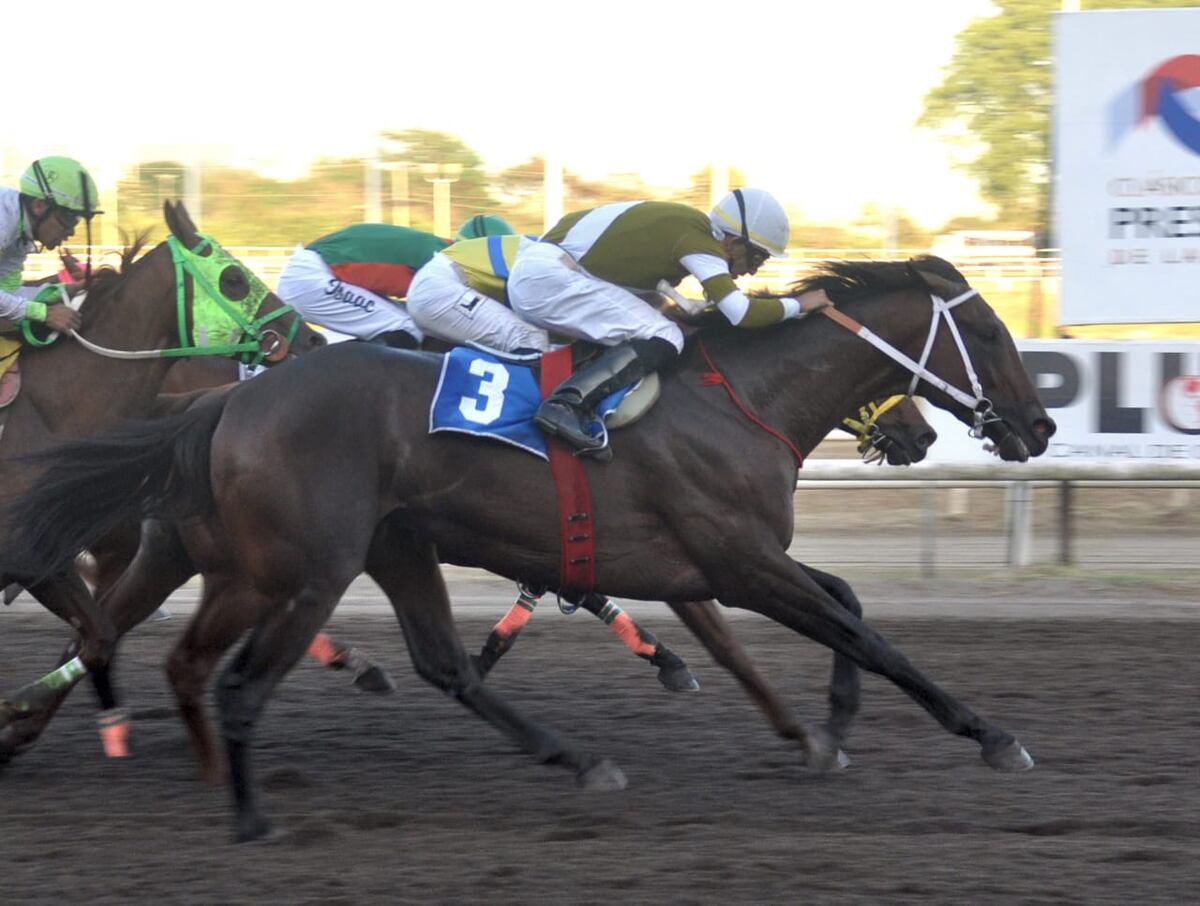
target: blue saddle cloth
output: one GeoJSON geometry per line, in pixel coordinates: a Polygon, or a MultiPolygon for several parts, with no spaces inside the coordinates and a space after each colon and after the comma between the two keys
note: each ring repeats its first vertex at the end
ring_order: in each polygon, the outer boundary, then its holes
{"type": "MultiPolygon", "coordinates": [[[[444,356],[442,372],[430,410],[430,433],[447,431],[493,438],[547,459],[545,436],[532,420],[542,397],[538,381],[531,367],[504,360],[473,348],[456,347],[444,356]]],[[[603,418],[614,411],[629,390],[625,388],[605,398],[597,409],[603,418]]]]}

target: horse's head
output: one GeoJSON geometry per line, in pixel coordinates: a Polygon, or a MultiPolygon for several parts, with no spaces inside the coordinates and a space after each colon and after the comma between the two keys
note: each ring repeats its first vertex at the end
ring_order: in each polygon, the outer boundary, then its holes
{"type": "Polygon", "coordinates": [[[212,331],[227,332],[238,339],[237,345],[253,346],[241,355],[243,361],[256,364],[259,360],[269,364],[322,347],[326,342],[323,336],[309,327],[295,310],[288,306],[247,267],[224,250],[211,238],[201,235],[182,204],[164,201],[164,216],[173,238],[178,272],[184,267],[191,275],[192,327],[194,334],[212,331]]]}
{"type": "Polygon", "coordinates": [[[858,414],[843,420],[843,428],[856,436],[859,442],[858,451],[866,461],[882,463],[885,459],[889,465],[908,465],[923,461],[929,448],[937,440],[937,433],[924,418],[916,404],[909,398],[897,394],[880,403],[870,403],[860,408],[858,414]]]}
{"type": "Polygon", "coordinates": [[[920,376],[897,381],[895,368],[872,392],[920,394],[972,427],[973,432],[990,440],[1002,459],[1020,461],[1044,453],[1056,426],[1042,405],[1009,332],[991,308],[952,265],[942,259],[926,256],[907,262],[827,262],[817,274],[801,282],[797,289],[825,288],[839,309],[826,312],[865,339],[883,342],[923,369],[920,376]],[[870,331],[845,316],[859,310],[870,331]],[[886,303],[855,304],[887,295],[886,303]]]}
{"type": "Polygon", "coordinates": [[[938,324],[927,367],[934,374],[975,399],[970,406],[950,392],[921,380],[922,394],[949,411],[994,445],[995,451],[1004,460],[1021,461],[1044,453],[1057,427],[1044,408],[1008,329],[978,291],[970,288],[956,269],[942,259],[926,256],[914,260],[909,268],[930,294],[949,304],[938,324]]]}

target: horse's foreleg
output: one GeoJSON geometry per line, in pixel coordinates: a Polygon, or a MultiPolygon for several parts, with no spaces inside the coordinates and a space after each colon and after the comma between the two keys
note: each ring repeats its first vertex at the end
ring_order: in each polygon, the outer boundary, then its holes
{"type": "Polygon", "coordinates": [[[720,614],[715,601],[667,602],[672,610],[700,641],[716,662],[734,676],[781,737],[807,743],[808,733],[791,709],[758,671],[746,652],[733,635],[728,624],[720,614]]]}
{"type": "Polygon", "coordinates": [[[646,660],[659,669],[658,679],[670,691],[699,691],[700,685],[682,658],[661,642],[651,633],[640,626],[619,606],[604,595],[593,593],[583,596],[578,606],[590,612],[608,626],[618,638],[632,653],[646,660]]]}
{"type": "MultiPolygon", "coordinates": [[[[859,669],[853,660],[844,654],[835,651],[829,693],[830,714],[826,725],[840,746],[844,743],[850,722],[859,709],[861,698],[861,681],[859,669]]],[[[802,564],[798,564],[802,570],[851,615],[861,620],[863,615],[863,608],[849,584],[840,578],[802,564]]]]}
{"type": "Polygon", "coordinates": [[[776,559],[746,555],[734,586],[739,589],[736,604],[777,621],[849,658],[860,667],[888,678],[924,708],[951,733],[973,739],[981,745],[983,757],[991,767],[1003,770],[1022,770],[1032,766],[1032,759],[1010,734],[980,717],[926,677],[881,635],[834,600],[796,564],[781,554],[776,559]]]}
{"type": "Polygon", "coordinates": [[[415,669],[426,681],[443,690],[514,740],[544,763],[563,764],[575,770],[578,782],[590,788],[621,788],[626,782],[618,768],[585,752],[520,714],[485,685],[464,649],[454,627],[449,601],[433,545],[384,524],[377,530],[367,562],[367,571],[386,593],[404,630],[415,669]]]}
{"type": "MultiPolygon", "coordinates": [[[[174,528],[158,520],[144,520],[140,533],[114,532],[94,551],[96,566],[96,590],[101,609],[111,618],[119,638],[151,615],[170,595],[196,572],[174,528]],[[136,549],[131,542],[133,538],[141,539],[136,549]]],[[[110,757],[120,757],[128,754],[128,738],[131,727],[128,711],[117,707],[115,694],[106,676],[104,685],[94,676],[93,681],[101,704],[98,725],[105,753],[110,757]]]]}
{"type": "Polygon", "coordinates": [[[0,764],[31,746],[37,739],[68,693],[83,676],[85,670],[92,675],[98,689],[104,693],[110,707],[115,704],[109,679],[109,665],[115,646],[117,634],[112,622],[98,607],[78,574],[72,571],[27,587],[31,594],[52,612],[73,625],[81,633],[78,656],[69,656],[54,671],[13,693],[10,701],[0,700],[0,764]]]}

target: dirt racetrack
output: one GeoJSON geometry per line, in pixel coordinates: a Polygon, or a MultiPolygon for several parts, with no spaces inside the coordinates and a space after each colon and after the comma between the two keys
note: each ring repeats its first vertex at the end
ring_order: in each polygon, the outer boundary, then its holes
{"type": "MultiPolygon", "coordinates": [[[[988,600],[975,601],[978,584],[923,586],[924,609],[902,599],[918,588],[878,581],[858,586],[865,603],[891,597],[875,624],[941,683],[1018,735],[1039,764],[1031,773],[1002,776],[985,767],[974,744],[945,734],[915,704],[879,677],[865,677],[863,708],[849,744],[852,767],[834,777],[806,774],[792,745],[775,737],[737,688],[665,609],[634,603],[627,609],[689,660],[704,686],[696,695],[671,694],[586,613],[564,618],[545,603],[517,646],[489,680],[520,707],[617,761],[630,780],[623,793],[579,793],[567,771],[537,763],[413,673],[391,613],[372,604],[369,587],[339,610],[329,628],[339,637],[373,651],[392,671],[400,690],[388,698],[357,693],[343,675],[304,662],[286,681],[263,720],[256,750],[265,806],[281,831],[271,842],[230,845],[226,792],[199,783],[160,669],[166,649],[183,628],[185,604],[170,622],[142,626],[125,640],[117,679],[135,713],[134,758],[105,762],[93,727],[93,695],[82,688],[65,706],[41,743],[0,772],[0,902],[7,903],[514,903],[1195,903],[1200,874],[1195,855],[1200,754],[1196,644],[1200,603],[1184,584],[1135,598],[1127,588],[1068,581],[1049,582],[1038,600],[1029,587],[990,588],[988,600]]],[[[828,652],[756,617],[742,617],[733,627],[780,690],[807,716],[823,716],[828,652]]],[[[55,619],[28,606],[0,613],[0,688],[9,689],[45,671],[65,636],[55,619]]],[[[501,608],[475,605],[458,614],[463,637],[476,646],[501,608]]]]}

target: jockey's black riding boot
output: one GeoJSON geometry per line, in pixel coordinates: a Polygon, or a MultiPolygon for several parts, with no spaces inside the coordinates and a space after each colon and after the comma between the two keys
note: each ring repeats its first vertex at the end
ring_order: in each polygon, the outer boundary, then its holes
{"type": "Polygon", "coordinates": [[[394,349],[414,350],[420,348],[421,342],[416,336],[402,329],[398,329],[377,335],[371,342],[382,344],[394,349]]]}
{"type": "Polygon", "coordinates": [[[608,395],[639,380],[676,352],[669,342],[655,338],[649,341],[635,340],[610,347],[558,386],[540,405],[534,420],[548,434],[558,436],[582,451],[599,450],[607,444],[604,435],[593,435],[586,430],[586,423],[594,418],[593,408],[608,395]]]}

